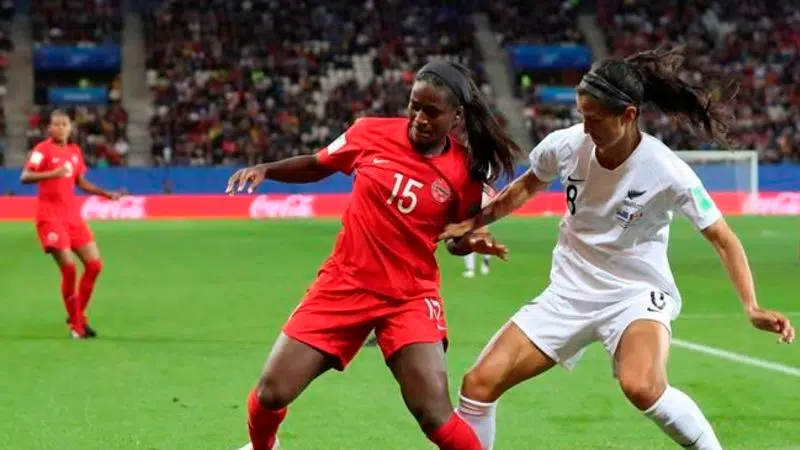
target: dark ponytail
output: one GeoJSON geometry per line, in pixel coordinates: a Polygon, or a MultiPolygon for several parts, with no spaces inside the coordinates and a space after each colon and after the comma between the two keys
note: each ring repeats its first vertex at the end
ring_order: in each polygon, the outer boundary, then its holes
{"type": "Polygon", "coordinates": [[[470,70],[461,64],[451,62],[447,63],[463,75],[463,89],[468,89],[468,95],[457,94],[454,89],[445,82],[442,76],[423,70],[417,77],[417,81],[424,81],[440,87],[446,87],[451,95],[451,101],[454,105],[463,107],[463,123],[470,154],[470,171],[473,178],[483,182],[493,182],[499,178],[501,174],[510,180],[514,175],[516,163],[522,154],[521,149],[508,135],[494,116],[476,83],[472,79],[470,70]],[[463,102],[459,97],[464,98],[463,102]]]}
{"type": "MultiPolygon", "coordinates": [[[[622,60],[609,59],[596,63],[582,81],[578,88],[578,93],[592,95],[611,110],[621,111],[629,105],[640,106],[646,104],[651,104],[672,117],[679,125],[695,134],[699,132],[722,146],[733,147],[727,136],[732,115],[726,104],[734,95],[730,95],[724,102],[721,95],[715,93],[718,87],[708,82],[711,77],[704,73],[705,85],[694,84],[680,77],[680,70],[684,67],[685,58],[682,46],[669,50],[650,50],[634,54],[622,60]]],[[[717,92],[723,92],[730,89],[721,89],[717,92]]]]}

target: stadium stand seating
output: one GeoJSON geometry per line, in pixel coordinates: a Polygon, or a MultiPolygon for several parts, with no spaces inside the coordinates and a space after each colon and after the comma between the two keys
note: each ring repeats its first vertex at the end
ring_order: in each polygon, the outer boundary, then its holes
{"type": "Polygon", "coordinates": [[[562,43],[580,43],[584,41],[584,37],[576,25],[573,2],[558,0],[545,0],[537,1],[533,6],[530,1],[520,0],[491,0],[488,5],[487,11],[490,21],[501,45],[516,44],[552,45],[562,43]]]}
{"type": "MultiPolygon", "coordinates": [[[[494,32],[499,43],[505,46],[515,44],[546,45],[560,45],[585,44],[585,38],[577,26],[576,17],[575,2],[559,0],[544,0],[536,3],[536,7],[531,7],[529,3],[521,0],[494,0],[489,2],[487,12],[494,32]]],[[[543,105],[536,102],[536,83],[522,89],[520,93],[525,104],[525,123],[534,141],[537,142],[552,130],[567,126],[579,120],[572,107],[560,105],[543,105]]]]}
{"type": "MultiPolygon", "coordinates": [[[[697,65],[683,73],[686,78],[698,83],[705,83],[697,69],[713,74],[724,83],[734,81],[740,84],[739,92],[732,102],[736,118],[731,134],[741,148],[758,150],[764,162],[800,161],[800,13],[796,1],[778,0],[774,2],[742,2],[723,0],[699,2],[695,5],[690,2],[663,3],[615,0],[607,3],[607,13],[601,16],[603,28],[608,31],[609,44],[617,57],[669,43],[684,45],[692,63],[697,65]]],[[[645,127],[672,147],[678,149],[703,149],[711,146],[682,133],[660,114],[649,111],[644,117],[645,127]]]]}
{"type": "Polygon", "coordinates": [[[123,20],[121,2],[117,0],[95,0],[91,1],[75,0],[31,0],[30,5],[31,26],[34,41],[39,43],[54,44],[84,44],[121,43],[122,39],[123,20]]]}
{"type": "MultiPolygon", "coordinates": [[[[792,0],[780,0],[769,3],[738,2],[730,0],[707,0],[703,2],[651,2],[639,0],[608,0],[601,2],[598,16],[601,28],[606,34],[612,54],[619,57],[664,45],[684,45],[693,66],[682,75],[698,83],[709,82],[702,79],[698,69],[712,74],[724,84],[736,80],[741,86],[732,103],[736,118],[731,135],[739,148],[759,150],[763,162],[800,161],[800,11],[792,0]]],[[[525,8],[516,0],[492,2],[490,9],[493,24],[502,42],[542,44],[565,42],[579,43],[584,39],[574,28],[574,18],[565,8],[568,2],[544,2],[535,8],[525,8]],[[550,14],[540,14],[541,8],[550,14]]],[[[535,85],[523,93],[526,105],[525,116],[535,141],[556,128],[567,126],[581,119],[573,108],[537,104],[534,97],[535,85]]],[[[644,111],[643,127],[675,149],[712,149],[713,145],[692,137],[675,126],[663,115],[655,111],[644,111]]]]}
{"type": "Polygon", "coordinates": [[[425,63],[424,56],[455,58],[480,73],[467,17],[456,9],[417,2],[383,1],[378,9],[375,1],[313,0],[290,2],[251,0],[243,3],[177,0],[152,3],[143,18],[148,56],[149,81],[155,100],[150,132],[153,138],[153,160],[158,164],[199,165],[267,161],[316,150],[334,138],[360,115],[395,115],[403,112],[413,71],[425,63]],[[420,38],[419,30],[430,30],[420,38]]]}
{"type": "Polygon", "coordinates": [[[7,93],[7,77],[5,72],[8,66],[8,54],[14,49],[11,37],[11,25],[15,12],[14,3],[10,0],[5,0],[0,3],[0,166],[5,165],[5,154],[8,148],[7,130],[5,109],[3,105],[5,97],[7,93]]]}
{"type": "MultiPolygon", "coordinates": [[[[30,5],[31,29],[35,45],[63,45],[86,46],[109,44],[122,45],[123,20],[122,3],[114,0],[33,0],[30,5]]],[[[127,138],[128,113],[121,106],[122,87],[119,75],[109,85],[109,106],[80,106],[67,108],[74,120],[76,142],[83,148],[87,163],[91,166],[125,165],[130,147],[127,138]]],[[[29,116],[28,140],[30,147],[46,136],[45,124],[53,106],[45,104],[36,106],[29,116]]],[[[37,89],[66,85],[71,86],[77,83],[56,81],[52,77],[44,81],[37,79],[37,89]]],[[[88,75],[78,83],[82,85],[92,85],[88,75]]]]}

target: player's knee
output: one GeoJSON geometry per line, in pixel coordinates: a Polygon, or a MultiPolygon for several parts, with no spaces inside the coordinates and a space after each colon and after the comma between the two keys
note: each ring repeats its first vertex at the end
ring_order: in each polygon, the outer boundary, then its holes
{"type": "Polygon", "coordinates": [[[259,381],[256,388],[256,395],[258,400],[262,407],[269,410],[276,410],[288,406],[295,397],[294,390],[290,383],[283,381],[278,377],[267,375],[263,375],[259,381]]]}
{"type": "Polygon", "coordinates": [[[665,377],[655,371],[623,370],[619,372],[618,376],[621,389],[632,404],[641,410],[646,410],[656,403],[667,387],[665,377]]]}
{"type": "MultiPolygon", "coordinates": [[[[411,401],[407,403],[411,413],[417,421],[422,430],[426,433],[431,433],[447,423],[454,411],[454,407],[446,395],[434,396],[427,398],[419,399],[419,401],[411,401]]],[[[447,392],[445,386],[443,392],[447,392]]]]}
{"type": "Polygon", "coordinates": [[[472,400],[489,403],[496,401],[499,395],[497,391],[497,382],[494,376],[480,366],[470,369],[464,376],[462,380],[461,394],[472,400]]]}
{"type": "Polygon", "coordinates": [[[85,269],[93,273],[98,274],[103,270],[103,260],[99,258],[90,260],[85,263],[85,269]]]}
{"type": "Polygon", "coordinates": [[[454,407],[449,398],[448,388],[446,376],[433,379],[428,379],[424,381],[424,388],[404,393],[404,398],[409,410],[424,432],[429,433],[436,430],[447,422],[454,411],[454,407]]]}

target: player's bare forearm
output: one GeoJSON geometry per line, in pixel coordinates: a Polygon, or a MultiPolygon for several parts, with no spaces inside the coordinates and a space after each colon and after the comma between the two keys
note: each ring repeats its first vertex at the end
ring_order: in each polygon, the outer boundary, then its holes
{"type": "Polygon", "coordinates": [[[54,170],[45,172],[35,172],[25,169],[21,173],[20,182],[23,184],[32,184],[51,179],[56,178],[59,176],[58,170],[54,170]]]}
{"type": "Polygon", "coordinates": [[[726,271],[736,290],[745,311],[749,311],[759,307],[756,296],[753,278],[746,253],[739,239],[723,218],[701,232],[716,250],[726,271]]]}
{"type": "Polygon", "coordinates": [[[529,170],[508,185],[485,207],[481,210],[475,218],[475,228],[483,227],[500,219],[508,215],[523,205],[536,194],[547,186],[547,183],[539,179],[532,171],[529,170]]]}
{"type": "Polygon", "coordinates": [[[111,194],[107,191],[96,185],[87,180],[84,176],[79,176],[76,183],[79,188],[84,192],[93,195],[111,198],[111,194]]]}
{"type": "Polygon", "coordinates": [[[256,167],[264,171],[265,178],[276,181],[288,183],[310,183],[319,181],[333,174],[335,170],[329,168],[321,163],[316,155],[304,155],[287,158],[276,162],[263,164],[256,167]]]}

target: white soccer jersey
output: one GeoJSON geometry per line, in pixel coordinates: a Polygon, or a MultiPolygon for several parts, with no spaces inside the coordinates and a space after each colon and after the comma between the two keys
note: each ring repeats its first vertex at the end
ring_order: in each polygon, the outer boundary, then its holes
{"type": "Polygon", "coordinates": [[[560,224],[559,238],[553,253],[550,290],[563,297],[586,301],[609,302],[620,301],[645,289],[659,288],[681,302],[667,258],[669,227],[675,210],[681,212],[699,229],[703,230],[721,218],[721,214],[693,170],[658,139],[644,133],[638,147],[622,165],[611,171],[600,166],[595,155],[595,147],[589,135],[584,133],[582,124],[550,133],[530,153],[531,171],[543,181],[551,181],[559,176],[564,187],[568,209],[560,224]]]}

